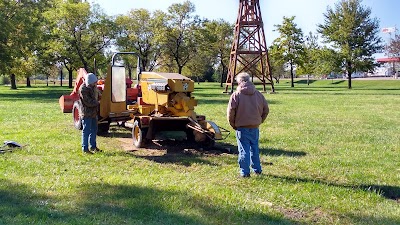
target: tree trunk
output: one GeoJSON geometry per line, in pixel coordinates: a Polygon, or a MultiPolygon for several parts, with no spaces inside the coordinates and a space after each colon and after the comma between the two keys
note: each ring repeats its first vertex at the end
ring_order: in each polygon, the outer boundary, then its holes
{"type": "Polygon", "coordinates": [[[15,74],[11,74],[10,79],[11,77],[11,89],[16,90],[17,89],[16,82],[16,78],[15,74]]]}
{"type": "Polygon", "coordinates": [[[68,74],[69,80],[69,86],[67,87],[72,88],[74,87],[72,85],[73,81],[73,70],[72,69],[70,70],[69,71],[67,67],[68,72],[69,76],[68,74]]]}
{"type": "Polygon", "coordinates": [[[290,67],[291,81],[291,87],[294,87],[294,78],[293,69],[293,65],[294,64],[290,63],[290,67]]]}
{"type": "Polygon", "coordinates": [[[26,85],[27,87],[31,87],[31,84],[30,79],[28,76],[26,79],[26,85]]]}
{"type": "Polygon", "coordinates": [[[132,66],[131,68],[130,64],[127,65],[128,69],[128,75],[130,80],[132,80],[132,66]]]}
{"type": "Polygon", "coordinates": [[[178,73],[181,74],[182,74],[182,72],[183,66],[178,66],[178,73]]]}
{"type": "Polygon", "coordinates": [[[84,68],[88,73],[89,69],[88,64],[86,61],[83,61],[84,68]]]}
{"type": "Polygon", "coordinates": [[[349,73],[348,76],[348,89],[352,89],[352,84],[351,73],[349,73]]]}
{"type": "Polygon", "coordinates": [[[63,70],[61,66],[60,71],[60,86],[63,86],[63,70]]]}
{"type": "Polygon", "coordinates": [[[348,89],[352,89],[352,83],[351,74],[353,73],[352,66],[351,62],[349,62],[347,63],[348,79],[348,89]]]}
{"type": "Polygon", "coordinates": [[[223,83],[225,79],[226,81],[227,71],[228,69],[223,65],[222,66],[222,72],[221,76],[220,87],[223,87],[223,83]]]}

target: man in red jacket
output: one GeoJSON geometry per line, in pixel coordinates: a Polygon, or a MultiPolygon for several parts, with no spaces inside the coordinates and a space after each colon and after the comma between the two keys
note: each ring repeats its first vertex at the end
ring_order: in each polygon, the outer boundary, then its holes
{"type": "Polygon", "coordinates": [[[262,170],[260,162],[259,151],[259,125],[265,121],[269,112],[268,104],[264,96],[258,91],[250,80],[250,75],[247,73],[240,73],[235,78],[238,84],[237,90],[231,95],[227,109],[227,118],[232,128],[236,130],[236,136],[238,147],[238,161],[240,168],[240,177],[250,177],[250,165],[256,174],[261,174],[262,170]]]}

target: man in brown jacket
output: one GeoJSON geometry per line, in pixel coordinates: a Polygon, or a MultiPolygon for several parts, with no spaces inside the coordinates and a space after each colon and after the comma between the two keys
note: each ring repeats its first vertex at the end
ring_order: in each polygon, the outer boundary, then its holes
{"type": "Polygon", "coordinates": [[[97,123],[97,115],[98,107],[99,103],[97,97],[97,77],[92,73],[88,73],[84,83],[83,82],[79,90],[80,98],[83,108],[81,116],[82,118],[82,127],[83,125],[82,134],[82,147],[83,153],[87,153],[91,154],[95,151],[101,151],[97,147],[96,138],[98,126],[97,123]],[[90,144],[90,150],[88,149],[90,144]]]}
{"type": "Polygon", "coordinates": [[[264,122],[269,112],[268,104],[264,96],[258,91],[250,80],[250,75],[247,73],[240,73],[235,78],[238,84],[237,90],[231,95],[227,109],[227,118],[232,128],[236,130],[236,136],[238,147],[238,161],[240,168],[240,177],[250,177],[250,165],[256,174],[261,174],[262,170],[260,162],[259,151],[259,125],[264,122]]]}

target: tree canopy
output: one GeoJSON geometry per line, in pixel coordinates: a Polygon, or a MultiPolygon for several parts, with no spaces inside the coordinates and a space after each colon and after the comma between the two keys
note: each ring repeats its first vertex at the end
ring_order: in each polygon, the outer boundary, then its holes
{"type": "Polygon", "coordinates": [[[303,37],[303,33],[301,29],[296,26],[298,25],[294,23],[295,16],[290,17],[283,17],[283,23],[275,26],[280,35],[277,39],[275,39],[273,43],[274,47],[274,54],[278,54],[281,55],[280,59],[285,63],[287,63],[290,69],[291,82],[291,86],[294,87],[294,66],[302,66],[302,55],[304,55],[303,37]]]}
{"type": "MultiPolygon", "coordinates": [[[[209,80],[225,82],[233,37],[234,26],[227,21],[202,19],[196,14],[195,5],[188,0],[170,5],[166,12],[158,11],[151,12],[145,9],[133,9],[124,15],[108,16],[99,5],[86,1],[72,0],[22,1],[0,0],[0,73],[10,75],[12,83],[12,88],[16,88],[15,79],[26,79],[27,86],[30,86],[30,77],[35,74],[58,77],[64,67],[69,73],[69,86],[72,88],[73,72],[82,67],[94,73],[94,58],[100,73],[109,64],[112,51],[134,51],[140,55],[142,67],[148,71],[178,72],[200,81],[209,80]]],[[[311,33],[305,37],[295,22],[295,16],[283,17],[282,24],[275,25],[279,37],[275,39],[269,49],[270,63],[275,79],[279,82],[279,76],[290,71],[291,84],[294,88],[295,69],[297,74],[327,74],[331,72],[347,72],[349,79],[349,85],[351,89],[351,73],[358,71],[371,71],[375,65],[372,55],[382,50],[381,40],[378,35],[379,20],[371,17],[371,9],[364,7],[361,0],[340,0],[333,9],[329,7],[324,15],[324,23],[318,25],[318,32],[322,37],[325,45],[321,47],[317,35],[311,33]]],[[[388,48],[392,56],[400,56],[398,44],[400,38],[397,34],[388,48]]],[[[125,60],[130,75],[136,64],[136,60],[125,60]]]]}
{"type": "Polygon", "coordinates": [[[323,37],[326,43],[332,44],[332,46],[340,56],[341,62],[348,76],[348,88],[351,88],[351,73],[358,71],[364,71],[366,72],[373,69],[375,65],[374,62],[373,54],[382,50],[381,38],[378,36],[379,30],[379,21],[375,18],[371,18],[371,9],[362,5],[362,0],[342,0],[335,5],[335,8],[328,7],[327,11],[324,15],[324,23],[318,25],[318,31],[323,37]]]}

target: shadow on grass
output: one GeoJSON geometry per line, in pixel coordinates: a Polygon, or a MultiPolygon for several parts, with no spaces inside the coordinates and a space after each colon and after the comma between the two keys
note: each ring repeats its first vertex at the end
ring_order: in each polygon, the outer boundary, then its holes
{"type": "Polygon", "coordinates": [[[345,80],[337,80],[333,82],[332,83],[332,84],[337,85],[337,84],[341,84],[347,81],[345,80]]]}
{"type": "Polygon", "coordinates": [[[188,191],[172,190],[144,187],[123,185],[111,185],[99,183],[97,184],[83,185],[81,194],[83,203],[81,207],[86,215],[94,220],[97,218],[107,218],[112,219],[116,222],[123,222],[127,224],[261,224],[267,222],[273,224],[291,224],[293,221],[268,215],[269,214],[240,209],[235,205],[228,206],[222,205],[218,199],[207,197],[207,194],[202,195],[194,194],[188,191]]]}
{"type": "Polygon", "coordinates": [[[266,213],[251,211],[242,208],[240,209],[235,205],[222,205],[219,200],[185,191],[167,190],[131,185],[112,185],[103,183],[85,184],[69,191],[72,195],[68,197],[57,198],[52,195],[45,195],[37,194],[37,188],[15,183],[4,179],[0,179],[0,207],[1,211],[0,218],[0,224],[28,224],[32,223],[39,224],[198,224],[202,225],[211,224],[299,224],[294,221],[266,213]]]}
{"type": "Polygon", "coordinates": [[[16,90],[7,90],[7,92],[0,93],[0,101],[20,101],[25,100],[41,102],[52,102],[59,99],[62,95],[67,95],[71,93],[71,90],[70,90],[65,87],[45,87],[35,88],[37,87],[28,88],[24,87],[26,88],[19,88],[16,90]]]}
{"type": "Polygon", "coordinates": [[[219,166],[218,164],[210,162],[210,161],[198,158],[202,156],[199,155],[197,156],[189,151],[187,152],[179,153],[175,152],[171,153],[167,152],[166,154],[162,155],[153,156],[145,155],[147,156],[139,155],[135,155],[136,158],[140,158],[162,164],[172,164],[179,165],[187,167],[189,167],[194,164],[200,164],[214,166],[219,166]]]}
{"type": "Polygon", "coordinates": [[[297,157],[301,157],[306,156],[306,154],[305,152],[297,151],[289,151],[280,149],[272,148],[262,148],[261,150],[260,148],[260,153],[269,156],[280,156],[297,157]]]}
{"type": "Polygon", "coordinates": [[[45,221],[48,224],[63,223],[69,217],[67,213],[60,212],[51,207],[55,201],[55,199],[51,199],[49,196],[37,194],[35,192],[32,188],[26,185],[14,183],[4,179],[0,179],[0,224],[29,224],[34,222],[39,224],[45,221]]]}
{"type": "Polygon", "coordinates": [[[268,175],[270,176],[279,179],[285,180],[286,182],[297,183],[301,182],[304,183],[318,183],[323,185],[348,188],[355,190],[359,189],[360,190],[372,192],[376,193],[382,196],[382,197],[400,202],[400,187],[396,186],[379,185],[369,184],[353,185],[339,184],[331,182],[321,180],[313,179],[301,178],[284,176],[268,175]]]}
{"type": "MultiPolygon", "coordinates": [[[[306,84],[307,86],[307,80],[298,80],[293,83],[297,84],[306,84]]],[[[311,84],[315,82],[316,82],[316,80],[310,79],[308,83],[311,84]]]]}
{"type": "Polygon", "coordinates": [[[141,149],[142,153],[136,153],[140,150],[132,150],[127,152],[137,158],[141,158],[162,164],[173,164],[180,165],[188,167],[194,164],[202,164],[214,166],[220,166],[217,164],[205,159],[206,158],[220,155],[224,153],[231,154],[235,154],[235,147],[228,144],[216,144],[214,147],[208,148],[194,142],[181,141],[165,140],[162,141],[155,141],[147,146],[146,145],[146,149],[141,149]],[[143,154],[143,152],[144,151],[147,153],[143,154]]]}

